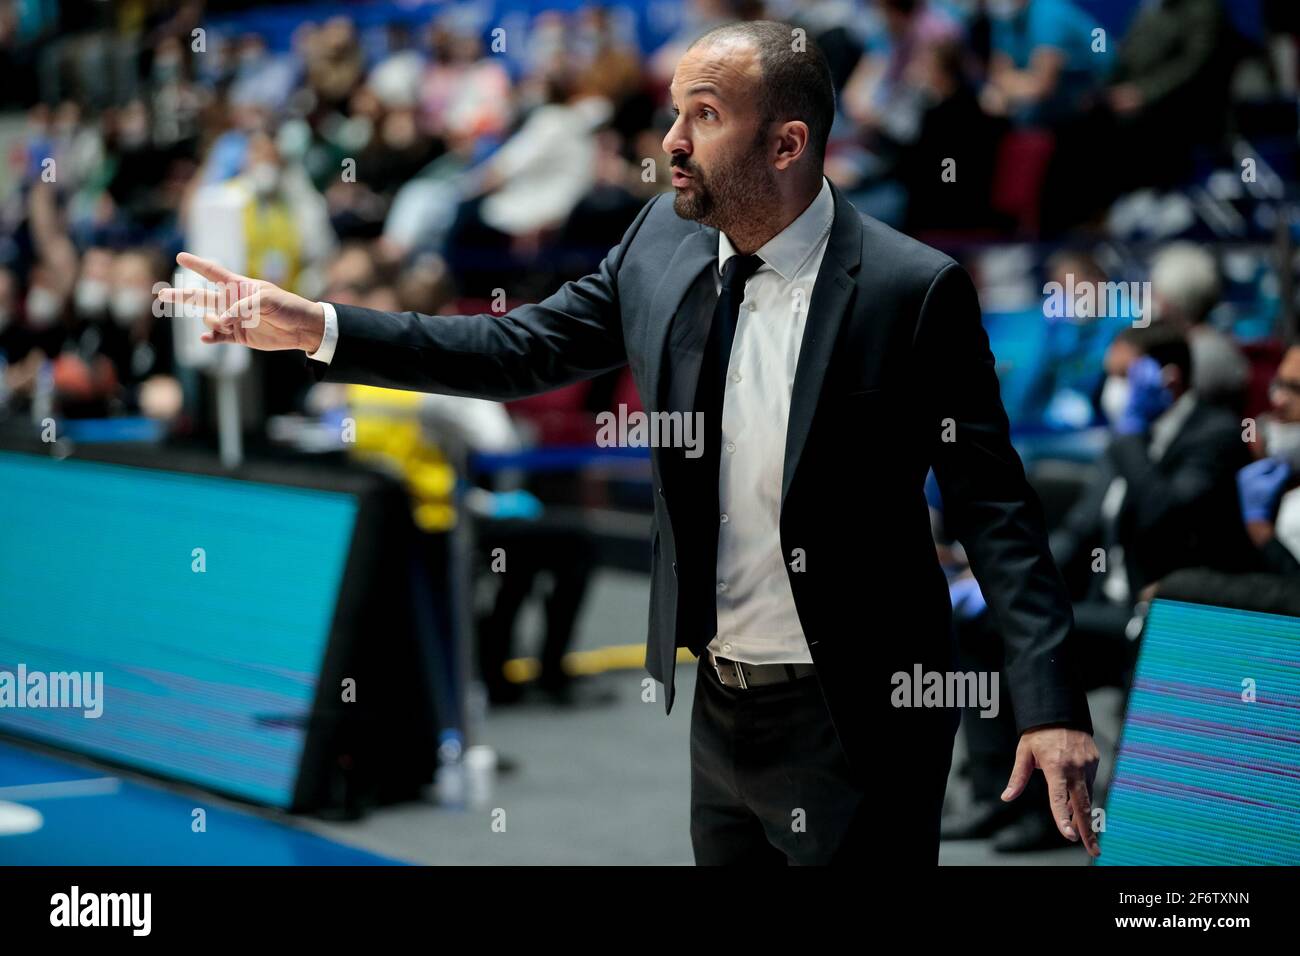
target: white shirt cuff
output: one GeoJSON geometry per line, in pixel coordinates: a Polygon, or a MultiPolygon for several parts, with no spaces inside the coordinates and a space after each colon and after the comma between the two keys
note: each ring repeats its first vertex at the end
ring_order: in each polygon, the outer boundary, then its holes
{"type": "Polygon", "coordinates": [[[321,344],[316,352],[307,354],[308,359],[328,364],[331,362],[338,340],[338,323],[336,311],[329,302],[320,302],[324,316],[324,331],[321,344]]]}

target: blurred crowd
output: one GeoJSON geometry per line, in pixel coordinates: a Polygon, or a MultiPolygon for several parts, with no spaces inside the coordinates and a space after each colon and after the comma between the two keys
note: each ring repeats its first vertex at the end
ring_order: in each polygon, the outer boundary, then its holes
{"type": "MultiPolygon", "coordinates": [[[[479,312],[538,297],[596,267],[649,197],[669,187],[661,139],[671,123],[666,87],[685,44],[709,27],[729,19],[787,18],[819,40],[832,64],[839,105],[826,173],[861,210],[952,251],[971,267],[992,316],[1001,279],[979,248],[1015,242],[1036,250],[1019,268],[1030,286],[1103,287],[1112,277],[1098,249],[1125,239],[1161,239],[1124,278],[1151,282],[1150,302],[1123,297],[1054,317],[1032,303],[1035,371],[1005,395],[1014,423],[1107,431],[1105,446],[1055,522],[1057,559],[1068,572],[1103,548],[1112,564],[1077,578],[1077,618],[1107,652],[1096,682],[1124,686],[1134,654],[1129,625],[1151,587],[1182,568],[1295,574],[1300,532],[1300,348],[1279,340],[1294,281],[1274,268],[1274,297],[1260,347],[1246,348],[1221,321],[1224,258],[1209,239],[1271,239],[1296,178],[1299,8],[1288,0],[1251,2],[1254,30],[1245,29],[1222,0],[686,0],[655,37],[651,4],[577,7],[496,21],[483,3],[429,6],[416,20],[406,5],[366,5],[365,24],[330,7],[314,20],[298,8],[286,33],[243,28],[242,3],[0,3],[0,136],[7,173],[0,197],[0,409],[22,418],[146,415],[176,432],[199,431],[209,416],[204,385],[178,358],[173,328],[151,297],[180,248],[215,251],[226,263],[309,297],[388,310],[479,312]],[[1243,442],[1243,417],[1259,427],[1243,442]]],[[[252,422],[305,409],[310,382],[300,355],[253,355],[252,422]]],[[[950,570],[965,643],[982,667],[986,612],[955,542],[946,541],[936,498],[936,536],[950,570]]],[[[991,740],[974,740],[977,795],[987,798],[1009,753],[993,728],[991,740]]],[[[549,660],[557,668],[583,588],[559,602],[549,660]]],[[[949,831],[984,834],[1014,821],[987,802],[949,831]]],[[[517,594],[500,617],[491,673],[499,675],[517,594]]],[[[600,383],[576,405],[588,414],[627,390],[600,383]]],[[[1008,845],[1036,846],[1048,831],[1037,818],[1008,845]]]]}
{"type": "MultiPolygon", "coordinates": [[[[237,3],[17,3],[0,1],[0,96],[12,105],[5,158],[11,181],[0,206],[0,345],[6,405],[23,408],[38,395],[68,416],[138,413],[180,422],[201,396],[176,378],[168,325],[151,314],[145,290],[170,276],[173,253],[217,233],[243,269],[311,297],[427,312],[535,297],[595,267],[648,197],[667,187],[661,138],[668,125],[666,86],[685,43],[712,24],[731,18],[788,17],[820,41],[832,62],[840,104],[827,172],[860,209],[938,243],[1096,236],[1114,233],[1116,201],[1143,190],[1191,188],[1209,171],[1235,170],[1243,117],[1268,134],[1267,104],[1296,98],[1294,16],[1287,4],[1259,3],[1260,34],[1249,38],[1233,25],[1221,0],[1158,0],[1132,5],[1123,31],[1111,34],[1080,0],[696,0],[681,6],[661,42],[650,42],[636,6],[583,7],[495,21],[482,3],[430,8],[427,16],[356,17],[296,15],[288,34],[242,28],[237,3]]],[[[300,408],[307,383],[293,363],[259,357],[256,399],[267,414],[300,408]]]]}
{"type": "MultiPolygon", "coordinates": [[[[1089,689],[1117,688],[1126,696],[1133,682],[1147,610],[1155,596],[1300,616],[1300,344],[1287,347],[1268,385],[1268,406],[1260,414],[1242,417],[1243,391],[1225,387],[1234,364],[1231,343],[1196,344],[1203,335],[1181,317],[1167,314],[1163,320],[1123,327],[1105,346],[1101,398],[1109,428],[1100,453],[1087,467],[1045,468],[1033,477],[1049,509],[1051,551],[1073,596],[1075,652],[1089,689]],[[1215,355],[1211,376],[1219,391],[1198,391],[1198,354],[1215,355]]],[[[961,722],[967,757],[964,767],[972,801],[943,820],[944,839],[992,838],[995,850],[1012,853],[1049,849],[1060,844],[1040,776],[1031,783],[1032,799],[1006,804],[1000,798],[1014,763],[1018,737],[1013,716],[1007,711],[988,721],[973,713],[961,722]]],[[[943,502],[933,485],[929,490],[937,547],[949,574],[957,644],[963,670],[981,673],[1002,669],[999,633],[958,541],[945,532],[943,502]]],[[[1118,715],[1094,713],[1094,719],[1112,720],[1118,715]]]]}

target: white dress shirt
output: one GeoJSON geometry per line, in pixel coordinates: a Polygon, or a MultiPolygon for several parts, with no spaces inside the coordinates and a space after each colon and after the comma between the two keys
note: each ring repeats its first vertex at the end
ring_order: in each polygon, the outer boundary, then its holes
{"type": "MultiPolygon", "coordinates": [[[[810,663],[812,659],[798,618],[785,564],[791,557],[782,553],[779,525],[787,426],[796,369],[813,288],[825,253],[834,216],[834,204],[828,181],[823,180],[822,190],[803,213],[756,252],[764,263],[746,284],[729,363],[723,409],[719,486],[720,516],[716,592],[718,631],[708,647],[718,655],[749,663],[810,663]]],[[[325,326],[321,347],[308,358],[329,363],[339,337],[336,311],[323,302],[325,326]]],[[[736,252],[726,235],[720,232],[716,281],[720,290],[722,265],[736,252]]]]}
{"type": "Polygon", "coordinates": [[[334,354],[339,336],[337,315],[333,306],[327,302],[320,302],[324,315],[324,330],[321,344],[316,351],[307,355],[309,359],[329,364],[334,354]]]}
{"type": "MultiPolygon", "coordinates": [[[[716,593],[718,632],[708,646],[715,654],[749,663],[810,663],[812,659],[798,618],[785,563],[793,558],[782,553],[779,524],[787,428],[795,374],[813,288],[825,253],[835,210],[829,184],[824,180],[820,193],[802,214],[755,252],[764,263],[746,284],[729,363],[723,407],[719,486],[720,515],[716,593]]],[[[721,268],[736,251],[725,234],[720,232],[717,283],[721,289],[721,268]]]]}

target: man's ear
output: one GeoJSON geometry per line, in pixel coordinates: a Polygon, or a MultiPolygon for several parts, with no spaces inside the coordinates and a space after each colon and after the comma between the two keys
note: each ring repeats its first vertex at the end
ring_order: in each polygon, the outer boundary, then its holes
{"type": "Polygon", "coordinates": [[[809,139],[809,127],[802,121],[795,120],[778,124],[776,131],[776,154],[774,162],[777,169],[785,170],[798,161],[808,147],[809,139]]]}

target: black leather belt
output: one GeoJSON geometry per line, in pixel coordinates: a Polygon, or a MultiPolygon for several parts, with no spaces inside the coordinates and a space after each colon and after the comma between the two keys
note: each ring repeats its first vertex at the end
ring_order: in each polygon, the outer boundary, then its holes
{"type": "Polygon", "coordinates": [[[720,682],[725,686],[740,689],[750,689],[761,686],[783,683],[805,677],[814,676],[816,672],[815,665],[810,663],[788,663],[754,664],[736,661],[715,655],[711,651],[707,654],[720,682]]]}

